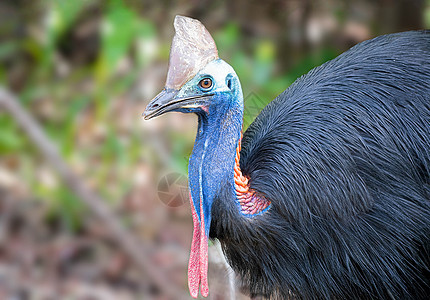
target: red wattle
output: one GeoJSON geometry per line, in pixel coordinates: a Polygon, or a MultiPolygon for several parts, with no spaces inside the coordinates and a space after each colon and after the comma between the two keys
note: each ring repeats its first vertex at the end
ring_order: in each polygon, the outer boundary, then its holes
{"type": "Polygon", "coordinates": [[[208,275],[208,237],[206,236],[205,229],[204,215],[202,205],[202,201],[200,201],[200,212],[201,220],[200,247],[200,272],[201,288],[201,292],[202,296],[207,297],[209,292],[207,273],[208,275]]]}
{"type": "Polygon", "coordinates": [[[202,222],[199,222],[198,216],[191,197],[190,195],[191,208],[193,219],[193,223],[194,225],[190,256],[188,268],[188,284],[191,296],[194,298],[198,297],[200,282],[202,286],[201,293],[206,298],[209,292],[207,276],[208,266],[208,239],[205,233],[204,220],[204,216],[202,208],[202,201],[200,201],[200,209],[202,222]]]}
{"type": "Polygon", "coordinates": [[[192,215],[193,217],[193,223],[194,225],[192,242],[188,268],[188,284],[191,296],[194,298],[197,298],[199,292],[200,276],[200,263],[199,259],[200,251],[200,231],[198,217],[192,201],[191,196],[190,198],[192,215]]]}

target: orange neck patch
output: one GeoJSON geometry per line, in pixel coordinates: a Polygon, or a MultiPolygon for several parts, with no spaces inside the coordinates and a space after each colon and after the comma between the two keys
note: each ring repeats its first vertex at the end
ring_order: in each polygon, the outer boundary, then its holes
{"type": "Polygon", "coordinates": [[[234,171],[234,178],[236,194],[240,205],[242,214],[252,216],[260,213],[267,209],[270,206],[271,202],[267,200],[263,197],[256,194],[254,190],[250,189],[249,182],[249,177],[243,175],[239,165],[240,159],[241,142],[242,136],[239,140],[238,145],[236,149],[236,153],[234,171]]]}

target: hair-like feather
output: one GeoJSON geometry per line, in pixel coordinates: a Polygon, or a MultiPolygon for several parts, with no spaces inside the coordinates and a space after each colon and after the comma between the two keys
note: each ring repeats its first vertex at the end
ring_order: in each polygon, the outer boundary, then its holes
{"type": "Polygon", "coordinates": [[[335,59],[316,68],[300,78],[266,107],[243,135],[240,165],[243,174],[249,176],[250,187],[272,202],[271,208],[263,214],[251,218],[240,215],[230,181],[222,186],[213,204],[210,237],[219,239],[229,263],[242,279],[246,290],[253,296],[261,295],[274,298],[321,299],[427,299],[430,291],[430,31],[422,31],[385,35],[359,44],[335,59]]]}

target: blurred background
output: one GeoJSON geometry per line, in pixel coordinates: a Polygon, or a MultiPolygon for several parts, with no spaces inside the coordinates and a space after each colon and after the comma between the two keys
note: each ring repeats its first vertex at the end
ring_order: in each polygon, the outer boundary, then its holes
{"type": "MultiPolygon", "coordinates": [[[[164,85],[175,14],[180,14],[199,19],[214,37],[221,57],[232,65],[241,79],[245,100],[245,128],[249,125],[263,107],[285,89],[298,77],[315,67],[335,57],[358,42],[383,34],[430,27],[430,0],[360,0],[356,1],[338,0],[317,1],[303,0],[228,1],[90,0],[1,0],[0,5],[0,87],[9,91],[36,122],[29,127],[39,128],[56,146],[67,166],[66,175],[72,172],[77,175],[72,180],[57,173],[58,163],[28,136],[29,128],[21,129],[19,118],[0,106],[0,299],[170,299],[187,297],[187,266],[192,233],[192,222],[186,188],[187,165],[195,137],[196,119],[193,115],[171,114],[145,122],[140,116],[149,101],[164,85]],[[79,191],[83,184],[97,194],[85,198],[79,191]],[[124,236],[136,242],[130,247],[123,243],[124,236]],[[114,231],[115,224],[123,226],[123,231],[114,231]],[[138,255],[142,256],[145,263],[139,263],[138,255]],[[104,209],[113,213],[103,215],[104,209]]],[[[226,266],[215,242],[211,243],[209,277],[211,299],[249,298],[230,288],[232,273],[226,266]]]]}

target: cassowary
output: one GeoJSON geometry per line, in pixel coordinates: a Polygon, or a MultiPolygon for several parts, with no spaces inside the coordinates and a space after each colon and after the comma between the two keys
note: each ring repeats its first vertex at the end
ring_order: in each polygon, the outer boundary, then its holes
{"type": "Polygon", "coordinates": [[[430,31],[408,32],[385,35],[360,43],[336,58],[314,69],[297,80],[265,108],[242,136],[243,98],[240,82],[233,68],[218,57],[216,46],[211,36],[200,22],[186,17],[176,16],[174,24],[177,31],[172,43],[166,86],[149,104],[144,113],[145,120],[172,111],[195,113],[198,117],[197,135],[189,164],[189,186],[194,229],[188,273],[191,296],[197,297],[200,285],[202,296],[208,296],[208,237],[219,240],[229,263],[242,280],[244,286],[250,295],[272,298],[325,299],[428,299],[430,292],[430,72],[430,31]]]}

